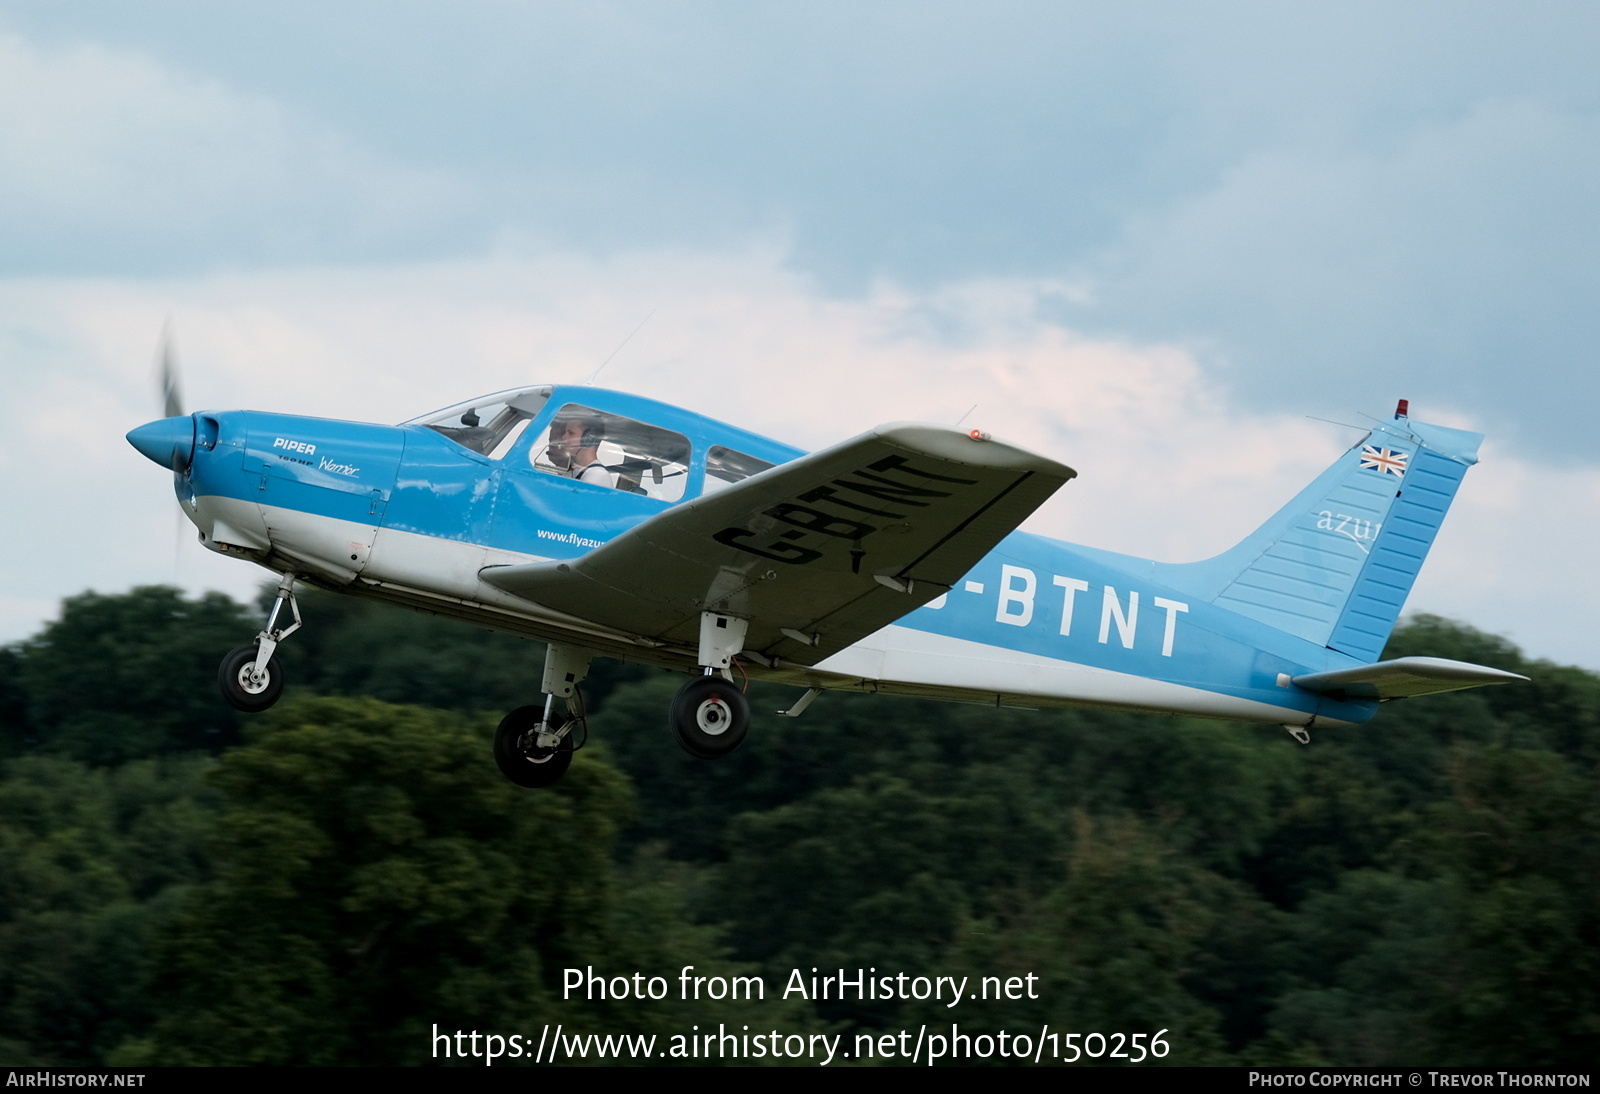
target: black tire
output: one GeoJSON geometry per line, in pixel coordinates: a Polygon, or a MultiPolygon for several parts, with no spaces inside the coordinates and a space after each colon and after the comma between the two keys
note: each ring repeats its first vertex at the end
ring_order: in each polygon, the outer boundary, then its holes
{"type": "MultiPolygon", "coordinates": [[[[565,774],[572,762],[570,741],[564,740],[561,747],[551,751],[526,746],[524,739],[542,720],[544,711],[542,704],[519,707],[504,717],[496,730],[493,749],[495,762],[501,773],[514,784],[526,788],[543,788],[554,784],[565,774]]],[[[562,715],[552,712],[552,721],[558,729],[565,721],[562,715]]]]}
{"type": "Polygon", "coordinates": [[[739,689],[720,676],[700,676],[689,681],[674,698],[669,711],[669,725],[676,740],[683,749],[698,758],[709,759],[729,754],[743,743],[750,725],[750,708],[747,700],[739,689]]]}
{"type": "Polygon", "coordinates": [[[228,704],[241,712],[256,713],[264,711],[277,702],[283,691],[285,680],[282,664],[275,659],[268,662],[265,683],[259,687],[253,686],[248,679],[259,650],[255,644],[236,648],[224,658],[219,666],[218,679],[219,689],[228,704]]]}

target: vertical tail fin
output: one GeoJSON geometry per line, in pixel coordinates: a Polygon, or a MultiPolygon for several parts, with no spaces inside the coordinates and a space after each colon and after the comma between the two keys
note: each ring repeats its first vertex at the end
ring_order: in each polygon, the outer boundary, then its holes
{"type": "Polygon", "coordinates": [[[1204,562],[1164,568],[1169,582],[1250,618],[1365,661],[1378,659],[1467,468],[1476,462],[1481,435],[1412,421],[1400,413],[1393,423],[1380,424],[1263,526],[1228,552],[1204,562]]]}

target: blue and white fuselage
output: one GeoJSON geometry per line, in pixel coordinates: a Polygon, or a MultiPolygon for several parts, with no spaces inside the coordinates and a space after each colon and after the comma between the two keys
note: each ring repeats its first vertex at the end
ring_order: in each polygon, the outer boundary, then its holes
{"type": "MultiPolygon", "coordinates": [[[[208,547],[320,585],[608,655],[687,669],[704,663],[704,650],[665,614],[677,599],[686,620],[710,611],[775,618],[768,636],[740,651],[750,675],[816,688],[870,690],[1006,705],[1088,705],[1246,719],[1301,727],[1364,723],[1385,697],[1429,691],[1427,666],[1410,665],[1410,691],[1376,663],[1457,486],[1476,454],[1478,435],[1398,419],[1375,430],[1252,536],[1214,560],[1165,565],[1002,528],[959,579],[871,569],[883,546],[921,530],[921,515],[978,479],[959,474],[961,451],[894,439],[934,434],[926,427],[887,428],[882,437],[912,452],[820,474],[806,490],[781,484],[785,467],[806,457],[797,449],[682,409],[617,392],[579,386],[507,392],[404,425],[384,426],[246,411],[204,412],[142,426],[129,439],[155,461],[175,468],[180,503],[208,547]],[[869,585],[892,620],[834,650],[826,646],[827,623],[803,622],[798,602],[849,579],[869,585]],[[610,599],[589,613],[582,597],[558,595],[560,575],[612,544],[619,558],[633,557],[642,606],[635,625],[614,573],[594,577],[610,599]],[[727,557],[692,579],[694,520],[689,511],[705,511],[706,547],[727,557]],[[752,519],[716,516],[720,496],[757,498],[752,519]],[[821,579],[823,549],[842,551],[833,584],[821,579]],[[679,568],[653,564],[641,545],[660,527],[652,546],[679,568]],[[792,599],[751,600],[751,591],[783,589],[792,599]]],[[[1436,669],[1433,675],[1458,687],[1494,681],[1436,669]]]]}

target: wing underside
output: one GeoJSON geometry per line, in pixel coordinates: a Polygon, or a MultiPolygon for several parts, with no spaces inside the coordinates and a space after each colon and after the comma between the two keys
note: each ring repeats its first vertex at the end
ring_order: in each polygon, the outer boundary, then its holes
{"type": "Polygon", "coordinates": [[[814,664],[941,595],[1074,474],[1070,468],[1012,445],[935,426],[895,424],[761,473],[716,493],[667,510],[576,560],[485,568],[483,581],[524,599],[662,644],[696,647],[702,611],[717,611],[749,620],[745,650],[799,664],[814,664]]]}

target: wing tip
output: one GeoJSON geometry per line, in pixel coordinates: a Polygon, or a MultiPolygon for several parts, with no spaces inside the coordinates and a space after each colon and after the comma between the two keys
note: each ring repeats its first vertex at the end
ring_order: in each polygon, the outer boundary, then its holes
{"type": "Polygon", "coordinates": [[[890,444],[942,460],[986,468],[1030,471],[1059,478],[1064,482],[1076,477],[1077,472],[1073,468],[1019,445],[977,430],[967,431],[935,423],[896,421],[877,426],[869,433],[890,444]]]}

